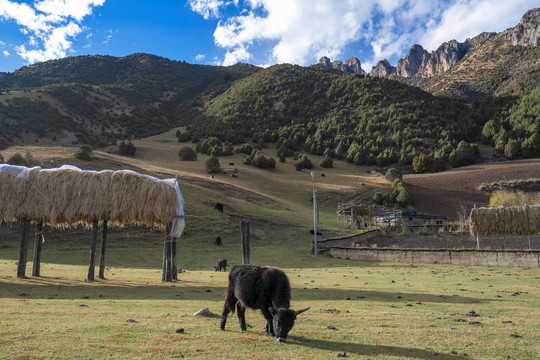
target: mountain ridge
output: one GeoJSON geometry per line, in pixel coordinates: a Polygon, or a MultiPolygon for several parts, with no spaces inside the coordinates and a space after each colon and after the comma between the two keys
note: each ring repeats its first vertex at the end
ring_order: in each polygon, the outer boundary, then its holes
{"type": "MultiPolygon", "coordinates": [[[[385,77],[419,87],[438,95],[452,96],[471,102],[482,96],[500,94],[510,89],[515,89],[516,86],[507,87],[504,83],[521,70],[535,72],[536,67],[540,61],[540,56],[524,61],[518,57],[513,57],[511,66],[502,63],[500,68],[495,69],[495,74],[489,74],[492,78],[487,80],[493,83],[487,88],[479,89],[476,83],[486,81],[485,73],[476,78],[469,76],[470,81],[466,83],[457,79],[448,80],[449,76],[444,77],[449,71],[475,52],[485,53],[489,51],[486,57],[491,57],[495,58],[509,55],[505,53],[500,54],[500,50],[492,46],[493,42],[502,47],[505,40],[515,47],[536,48],[540,43],[540,8],[530,9],[525,13],[518,24],[499,33],[489,32],[483,32],[461,43],[455,40],[446,41],[435,50],[430,53],[418,44],[414,44],[403,58],[399,59],[397,65],[393,66],[385,59],[380,60],[372,67],[369,76],[385,77]],[[461,89],[454,89],[447,86],[448,81],[460,83],[461,89]],[[501,84],[501,89],[491,86],[496,83],[501,84]],[[467,88],[473,89],[468,92],[467,88]]],[[[472,72],[488,63],[490,59],[484,58],[478,63],[467,63],[472,72]]],[[[330,60],[324,57],[318,62],[322,65],[330,64],[330,60]]],[[[334,61],[331,67],[341,70],[338,62],[334,61]],[[335,62],[339,66],[334,66],[335,62]]],[[[519,75],[513,82],[517,83],[523,76],[519,75]]],[[[524,50],[528,57],[534,51],[524,50]]]]}

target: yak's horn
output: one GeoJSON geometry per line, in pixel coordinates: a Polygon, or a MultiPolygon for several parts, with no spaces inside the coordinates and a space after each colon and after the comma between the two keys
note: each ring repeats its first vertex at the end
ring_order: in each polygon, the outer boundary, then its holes
{"type": "Polygon", "coordinates": [[[279,314],[281,311],[281,309],[277,307],[274,301],[272,301],[272,305],[274,309],[276,312],[277,313],[279,314]]]}
{"type": "Polygon", "coordinates": [[[310,307],[307,308],[302,310],[300,310],[296,311],[296,315],[298,315],[310,309],[310,307]]]}

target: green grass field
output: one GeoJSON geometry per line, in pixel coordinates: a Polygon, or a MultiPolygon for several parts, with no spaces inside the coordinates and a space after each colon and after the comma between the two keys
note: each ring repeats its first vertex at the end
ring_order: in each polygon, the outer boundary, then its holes
{"type": "MultiPolygon", "coordinates": [[[[184,270],[176,283],[161,283],[162,231],[130,227],[109,231],[106,280],[86,282],[91,234],[85,229],[58,231],[46,228],[40,277],[16,278],[20,233],[16,227],[0,227],[0,359],[332,359],[344,354],[351,359],[540,359],[540,269],[479,267],[448,265],[369,263],[335,259],[311,254],[313,211],[310,199],[313,184],[309,171],[295,172],[293,162],[279,163],[276,170],[259,170],[243,164],[240,154],[220,160],[226,172],[238,167],[238,179],[222,173],[212,179],[204,171],[202,154],[196,162],[179,162],[177,156],[179,147],[173,131],[134,142],[138,149],[136,157],[123,157],[98,151],[94,161],[84,162],[73,158],[75,148],[45,147],[10,148],[2,153],[6,159],[15,152],[29,151],[45,165],[58,166],[67,163],[88,169],[131,169],[162,177],[178,176],[189,218],[179,244],[179,265],[184,270]],[[218,330],[228,273],[212,271],[217,258],[226,258],[230,265],[241,263],[239,219],[249,219],[251,234],[251,263],[280,267],[287,273],[292,285],[292,309],[312,308],[299,316],[286,345],[264,334],[265,321],[259,312],[247,311],[248,332],[241,332],[235,315],[230,315],[226,331],[218,330]],[[192,317],[193,313],[207,306],[213,315],[206,317],[192,317]],[[224,213],[216,211],[213,205],[218,201],[226,204],[224,213]],[[218,247],[213,243],[217,234],[223,238],[223,246],[218,247]]],[[[360,196],[368,199],[376,191],[387,191],[390,187],[383,179],[369,173],[370,169],[336,161],[334,169],[318,169],[322,157],[310,156],[314,164],[320,209],[320,227],[326,234],[347,234],[351,231],[337,227],[335,210],[338,201],[360,196]]],[[[32,248],[30,244],[26,275],[30,276],[32,268],[32,248]]],[[[275,148],[266,148],[265,155],[275,157],[275,148]]]]}
{"type": "MultiPolygon", "coordinates": [[[[211,359],[330,359],[344,353],[352,359],[540,359],[540,336],[538,330],[540,315],[540,269],[477,267],[417,264],[363,263],[310,255],[310,238],[296,228],[288,232],[289,241],[282,240],[275,246],[256,239],[252,245],[252,262],[278,266],[285,270],[292,284],[292,309],[312,307],[299,317],[285,345],[264,334],[265,321],[259,312],[247,311],[248,332],[241,332],[235,315],[230,315],[226,331],[219,331],[219,322],[228,273],[213,271],[212,267],[218,257],[228,258],[230,264],[240,263],[240,239],[227,238],[221,249],[209,242],[199,242],[189,232],[179,243],[180,264],[184,271],[174,283],[161,283],[161,233],[147,230],[112,231],[107,254],[106,280],[86,282],[89,232],[80,230],[67,234],[48,231],[43,251],[41,277],[16,278],[18,240],[15,231],[3,238],[0,256],[0,359],[164,359],[187,358],[211,359]],[[207,306],[213,315],[206,317],[195,317],[191,314],[207,306]]],[[[30,256],[27,272],[30,276],[32,264],[30,256]]]]}

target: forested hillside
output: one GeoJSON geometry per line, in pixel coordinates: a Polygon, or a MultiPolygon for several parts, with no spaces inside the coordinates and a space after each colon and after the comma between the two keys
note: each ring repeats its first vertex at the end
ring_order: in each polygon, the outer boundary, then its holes
{"type": "MultiPolygon", "coordinates": [[[[486,122],[519,102],[520,96],[510,97],[497,106],[492,105],[500,100],[490,100],[470,106],[463,101],[434,96],[417,88],[382,78],[343,73],[335,70],[318,67],[307,68],[288,65],[278,65],[260,71],[237,82],[221,95],[206,101],[195,116],[197,120],[183,125],[191,125],[190,130],[181,135],[183,139],[191,138],[196,141],[211,136],[234,144],[250,141],[254,143],[267,142],[277,143],[280,150],[277,155],[293,156],[298,151],[346,159],[357,164],[385,166],[398,163],[404,166],[414,165],[416,171],[420,172],[443,169],[472,163],[478,160],[479,151],[475,143],[482,141],[482,130],[486,122]]],[[[519,135],[530,137],[535,130],[530,127],[519,135]]]]}
{"type": "Polygon", "coordinates": [[[54,137],[64,130],[76,133],[81,142],[87,142],[95,144],[112,142],[119,138],[144,136],[166,130],[176,125],[175,113],[181,104],[205,92],[221,93],[236,80],[256,72],[258,68],[250,65],[240,64],[228,67],[195,65],[174,61],[148,54],[134,54],[120,58],[105,56],[79,56],[44,62],[21,68],[0,78],[0,135],[10,142],[20,141],[21,134],[30,132],[40,136],[54,137]]]}

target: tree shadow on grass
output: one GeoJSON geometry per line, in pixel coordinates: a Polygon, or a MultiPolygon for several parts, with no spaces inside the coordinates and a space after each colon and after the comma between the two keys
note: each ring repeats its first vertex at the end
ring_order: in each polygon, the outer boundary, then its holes
{"type": "Polygon", "coordinates": [[[372,345],[357,343],[338,342],[318,339],[310,339],[299,336],[291,336],[288,343],[297,345],[340,353],[346,353],[348,356],[353,355],[376,356],[382,356],[386,358],[410,358],[430,360],[434,359],[441,360],[449,360],[472,359],[466,355],[450,354],[444,354],[432,351],[422,349],[401,347],[384,345],[372,345]]]}

